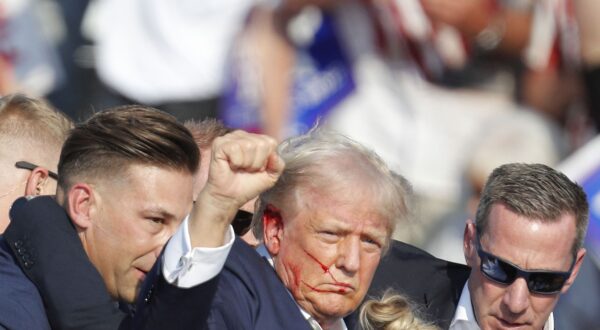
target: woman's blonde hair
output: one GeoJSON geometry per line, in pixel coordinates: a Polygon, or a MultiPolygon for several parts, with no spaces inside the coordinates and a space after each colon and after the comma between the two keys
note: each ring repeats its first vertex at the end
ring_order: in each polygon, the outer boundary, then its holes
{"type": "Polygon", "coordinates": [[[383,295],[381,299],[371,299],[365,302],[361,308],[359,316],[360,328],[366,330],[441,330],[433,324],[424,321],[419,317],[415,307],[408,298],[391,290],[387,290],[383,295]]]}

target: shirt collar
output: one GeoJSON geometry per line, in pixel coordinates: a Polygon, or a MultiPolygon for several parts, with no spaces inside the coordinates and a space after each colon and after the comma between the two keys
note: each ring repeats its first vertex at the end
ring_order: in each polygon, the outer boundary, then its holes
{"type": "MultiPolygon", "coordinates": [[[[263,258],[274,268],[274,262],[272,257],[266,248],[265,244],[259,244],[256,248],[256,252],[263,258]]],[[[317,322],[310,320],[314,320],[310,314],[304,310],[301,306],[296,303],[299,309],[303,316],[311,325],[316,330],[323,330],[317,322]]],[[[347,330],[347,326],[341,317],[340,319],[335,322],[330,329],[333,330],[347,330]]],[[[291,297],[291,292],[290,295],[291,297]]],[[[294,301],[295,303],[295,298],[294,301]]]]}
{"type": "MultiPolygon", "coordinates": [[[[474,313],[470,296],[470,292],[468,288],[468,280],[464,286],[460,297],[459,302],[450,326],[450,330],[478,330],[480,329],[475,319],[474,313]]],[[[544,326],[543,330],[554,330],[553,312],[549,317],[544,326]]]]}

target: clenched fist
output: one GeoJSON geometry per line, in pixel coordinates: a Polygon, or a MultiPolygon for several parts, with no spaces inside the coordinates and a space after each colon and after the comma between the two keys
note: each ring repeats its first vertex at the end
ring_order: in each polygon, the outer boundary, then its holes
{"type": "Polygon", "coordinates": [[[199,194],[189,221],[189,230],[192,246],[210,247],[219,246],[223,243],[224,234],[238,209],[248,201],[274,185],[284,168],[284,162],[276,153],[277,142],[269,136],[253,134],[242,131],[235,131],[222,137],[215,139],[212,146],[212,154],[207,184],[199,194]]]}

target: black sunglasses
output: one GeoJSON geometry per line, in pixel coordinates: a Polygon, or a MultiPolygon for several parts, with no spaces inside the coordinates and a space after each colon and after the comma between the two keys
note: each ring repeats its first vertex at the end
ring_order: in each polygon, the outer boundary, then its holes
{"type": "Polygon", "coordinates": [[[513,283],[516,279],[520,277],[524,278],[527,283],[529,291],[533,293],[547,295],[559,293],[567,280],[570,276],[575,262],[575,259],[568,272],[538,270],[530,271],[525,270],[511,263],[483,250],[479,238],[478,234],[476,239],[477,247],[477,252],[481,260],[480,269],[486,278],[498,283],[506,285],[513,283]]]}
{"type": "MultiPolygon", "coordinates": [[[[19,161],[15,163],[15,167],[21,169],[26,169],[32,171],[37,167],[39,167],[37,165],[24,161],[19,161]]],[[[52,178],[56,180],[58,180],[58,175],[55,173],[49,170],[48,171],[48,175],[52,178]]]]}
{"type": "Polygon", "coordinates": [[[242,210],[238,210],[236,215],[232,223],[232,226],[236,235],[241,236],[245,235],[250,229],[251,227],[252,220],[253,214],[242,210]]]}

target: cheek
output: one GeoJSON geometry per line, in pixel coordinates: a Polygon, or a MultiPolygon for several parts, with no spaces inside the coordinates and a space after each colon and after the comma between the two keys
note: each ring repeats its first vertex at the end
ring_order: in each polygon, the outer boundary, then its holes
{"type": "Polygon", "coordinates": [[[369,280],[373,277],[376,270],[379,264],[380,260],[380,255],[371,255],[371,254],[362,258],[361,263],[361,267],[360,271],[361,275],[361,279],[369,279],[369,280]]]}
{"type": "Polygon", "coordinates": [[[293,292],[298,290],[307,291],[316,291],[314,288],[324,280],[328,273],[331,265],[327,263],[328,258],[321,258],[322,254],[318,254],[305,249],[299,246],[292,247],[288,245],[283,245],[279,255],[280,261],[285,271],[289,289],[293,292]]]}
{"type": "Polygon", "coordinates": [[[532,296],[531,301],[531,305],[534,312],[537,318],[542,319],[545,321],[557,302],[559,297],[552,297],[550,296],[546,297],[542,296],[540,297],[536,297],[532,296]]]}
{"type": "MultiPolygon", "coordinates": [[[[481,289],[478,293],[478,300],[477,304],[481,314],[488,314],[493,311],[499,311],[502,301],[504,295],[506,291],[505,289],[496,285],[484,281],[481,285],[481,289]]],[[[480,277],[479,281],[483,280],[480,277]]]]}

